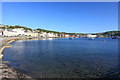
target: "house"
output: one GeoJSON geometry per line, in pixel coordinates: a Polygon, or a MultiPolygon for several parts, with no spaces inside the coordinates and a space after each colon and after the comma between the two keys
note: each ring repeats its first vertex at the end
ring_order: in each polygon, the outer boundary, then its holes
{"type": "Polygon", "coordinates": [[[61,34],[58,34],[58,37],[61,37],[61,34]]]}
{"type": "Polygon", "coordinates": [[[24,35],[26,36],[37,37],[38,37],[38,33],[32,32],[25,32],[24,35]]]}
{"type": "Polygon", "coordinates": [[[73,37],[75,37],[75,35],[70,36],[73,37]]]}
{"type": "Polygon", "coordinates": [[[54,33],[47,33],[47,35],[45,36],[50,37],[54,37],[54,33]]]}
{"type": "Polygon", "coordinates": [[[50,32],[52,33],[47,33],[47,37],[58,37],[58,35],[59,34],[55,33],[50,32]]]}
{"type": "Polygon", "coordinates": [[[54,37],[58,37],[58,34],[57,33],[53,34],[56,36],[54,37]]]}
{"type": "Polygon", "coordinates": [[[40,32],[39,35],[41,37],[47,37],[47,33],[45,32],[40,32]]]}
{"type": "Polygon", "coordinates": [[[87,34],[87,37],[92,38],[98,37],[96,36],[98,35],[89,34],[87,34]]]}
{"type": "Polygon", "coordinates": [[[65,37],[70,37],[69,34],[66,34],[65,37]]]}
{"type": "Polygon", "coordinates": [[[63,33],[62,32],[61,37],[65,37],[65,34],[63,33]]]}
{"type": "Polygon", "coordinates": [[[3,31],[3,35],[6,36],[21,36],[25,35],[24,30],[25,29],[19,28],[15,29],[6,29],[3,31]]]}
{"type": "Polygon", "coordinates": [[[6,36],[17,36],[18,35],[17,32],[13,32],[15,31],[5,29],[3,32],[3,35],[6,36]]]}
{"type": "Polygon", "coordinates": [[[13,32],[16,32],[16,35],[25,35],[25,30],[22,28],[15,28],[17,29],[12,29],[13,32]]]}

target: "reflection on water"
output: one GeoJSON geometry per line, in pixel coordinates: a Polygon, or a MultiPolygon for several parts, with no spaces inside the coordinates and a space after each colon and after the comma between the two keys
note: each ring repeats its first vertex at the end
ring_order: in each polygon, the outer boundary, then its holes
{"type": "Polygon", "coordinates": [[[4,56],[3,60],[7,60],[12,62],[10,65],[22,72],[26,74],[30,75],[36,78],[63,78],[61,77],[70,78],[92,78],[90,77],[95,78],[104,76],[110,72],[116,70],[117,66],[118,45],[118,41],[117,39],[103,38],[97,38],[93,40],[90,40],[86,38],[75,38],[71,40],[67,39],[69,38],[63,39],[58,38],[60,39],[54,39],[38,40],[34,40],[18,41],[11,43],[12,47],[4,50],[4,56]]]}

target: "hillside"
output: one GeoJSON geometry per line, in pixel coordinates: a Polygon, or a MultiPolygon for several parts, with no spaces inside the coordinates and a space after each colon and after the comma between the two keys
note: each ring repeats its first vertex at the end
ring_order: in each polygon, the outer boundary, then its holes
{"type": "MultiPolygon", "coordinates": [[[[81,35],[85,35],[87,34],[79,33],[72,33],[60,32],[56,31],[46,30],[38,28],[39,29],[35,29],[35,31],[39,33],[42,32],[51,33],[49,32],[53,33],[62,34],[63,33],[71,35],[76,35],[77,34],[81,35]]],[[[94,33],[94,35],[103,35],[104,37],[109,36],[114,36],[115,37],[120,36],[120,31],[105,31],[107,32],[98,33],[94,33]]],[[[30,28],[17,25],[15,26],[8,26],[0,27],[0,28],[5,29],[9,29],[22,28],[27,31],[29,31],[33,32],[34,30],[30,28]]]]}

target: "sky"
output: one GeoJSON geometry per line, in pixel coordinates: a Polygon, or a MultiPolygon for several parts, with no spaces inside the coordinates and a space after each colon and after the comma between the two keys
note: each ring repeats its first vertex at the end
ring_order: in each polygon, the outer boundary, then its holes
{"type": "Polygon", "coordinates": [[[120,0],[0,0],[3,2],[119,2],[120,0]]]}
{"type": "Polygon", "coordinates": [[[116,2],[3,2],[2,5],[2,24],[9,25],[16,25],[25,26],[34,29],[40,28],[43,29],[57,31],[61,32],[80,33],[93,33],[109,31],[114,30],[118,30],[118,3],[116,2]]]}

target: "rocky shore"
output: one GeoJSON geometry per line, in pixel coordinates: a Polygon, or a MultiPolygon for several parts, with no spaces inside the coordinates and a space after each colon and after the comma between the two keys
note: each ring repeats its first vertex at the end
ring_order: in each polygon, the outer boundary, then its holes
{"type": "Polygon", "coordinates": [[[11,47],[10,43],[11,43],[18,40],[28,40],[35,39],[37,38],[27,37],[23,37],[25,38],[19,37],[21,38],[17,37],[13,37],[9,38],[5,38],[0,41],[1,45],[0,43],[0,79],[5,80],[14,80],[12,79],[18,80],[22,80],[20,79],[24,80],[28,79],[32,80],[36,80],[34,79],[33,78],[22,73],[17,70],[13,69],[10,65],[4,64],[9,62],[7,61],[2,61],[2,57],[4,56],[3,53],[4,49],[7,48],[11,47]]]}
{"type": "Polygon", "coordinates": [[[32,77],[26,75],[14,69],[10,66],[8,65],[2,64],[0,69],[2,69],[0,71],[2,71],[0,75],[0,78],[5,79],[13,79],[14,78],[18,80],[22,78],[27,78],[32,79],[32,77]]]}

